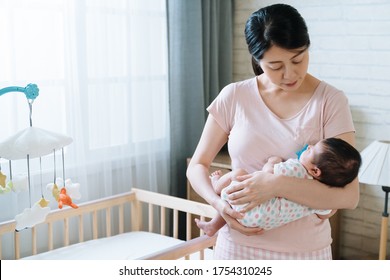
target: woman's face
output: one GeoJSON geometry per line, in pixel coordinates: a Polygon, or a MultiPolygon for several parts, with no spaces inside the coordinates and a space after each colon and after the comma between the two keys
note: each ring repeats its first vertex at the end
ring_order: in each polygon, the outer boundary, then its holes
{"type": "Polygon", "coordinates": [[[273,45],[269,50],[264,53],[263,57],[260,61],[260,65],[265,74],[273,84],[286,91],[295,91],[301,86],[307,73],[308,68],[309,56],[307,47],[300,48],[292,50],[287,50],[273,45]]]}

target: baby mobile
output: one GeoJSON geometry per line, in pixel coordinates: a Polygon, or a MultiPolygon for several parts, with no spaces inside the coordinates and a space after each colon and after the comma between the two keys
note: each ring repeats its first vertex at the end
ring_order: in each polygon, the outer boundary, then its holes
{"type": "Polygon", "coordinates": [[[65,180],[65,170],[64,147],[68,145],[74,141],[70,137],[35,127],[33,127],[32,120],[32,104],[40,92],[36,84],[29,84],[25,87],[9,87],[0,89],[0,96],[9,92],[23,92],[26,96],[29,108],[29,127],[18,132],[0,143],[0,159],[8,160],[9,172],[8,176],[2,172],[0,163],[0,194],[6,194],[12,191],[16,192],[25,191],[29,191],[29,199],[30,207],[23,210],[23,212],[15,216],[16,225],[15,230],[19,231],[23,229],[32,227],[43,222],[50,211],[49,202],[44,195],[42,180],[42,157],[52,153],[54,158],[53,177],[53,182],[48,184],[47,188],[58,203],[58,208],[62,209],[65,204],[73,208],[79,207],[73,201],[73,199],[80,199],[79,184],[73,184],[70,179],[65,180]],[[41,198],[32,205],[31,190],[31,169],[30,171],[31,160],[39,157],[41,192],[41,198]],[[12,160],[26,160],[27,176],[13,176],[12,171],[12,160]],[[62,178],[57,178],[56,171],[56,153],[61,151],[62,165],[62,178]]]}

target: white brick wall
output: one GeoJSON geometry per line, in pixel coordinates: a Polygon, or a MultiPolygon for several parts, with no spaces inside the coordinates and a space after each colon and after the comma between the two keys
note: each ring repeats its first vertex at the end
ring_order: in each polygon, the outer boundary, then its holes
{"type": "MultiPolygon", "coordinates": [[[[390,1],[386,0],[314,0],[308,1],[300,0],[282,1],[297,8],[306,20],[312,41],[309,72],[343,90],[349,99],[356,129],[357,147],[360,151],[374,140],[379,139],[390,140],[390,1]]],[[[347,259],[377,257],[379,248],[380,225],[384,202],[384,192],[378,186],[368,186],[361,184],[361,196],[359,204],[356,210],[343,210],[341,226],[341,257],[347,259]]],[[[266,0],[235,0],[234,55],[234,80],[240,80],[253,76],[248,53],[244,37],[244,26],[249,14],[263,6],[281,2],[266,0]]],[[[387,258],[390,259],[390,241],[388,236],[387,258]]]]}

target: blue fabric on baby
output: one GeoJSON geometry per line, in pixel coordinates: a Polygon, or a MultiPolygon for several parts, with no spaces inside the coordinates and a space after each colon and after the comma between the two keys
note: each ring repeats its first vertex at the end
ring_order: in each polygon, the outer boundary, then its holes
{"type": "Polygon", "coordinates": [[[296,152],[296,154],[298,158],[299,160],[301,155],[306,149],[307,151],[308,145],[309,144],[306,144],[302,149],[296,152]]]}

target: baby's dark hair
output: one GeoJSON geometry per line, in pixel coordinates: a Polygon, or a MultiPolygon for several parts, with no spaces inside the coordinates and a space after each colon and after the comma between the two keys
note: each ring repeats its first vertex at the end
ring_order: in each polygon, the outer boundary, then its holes
{"type": "Polygon", "coordinates": [[[343,187],[354,180],[358,175],[362,160],[359,152],[351,145],[342,139],[336,138],[330,138],[322,140],[322,152],[315,158],[313,163],[321,170],[321,175],[317,179],[328,186],[335,187],[343,187]]]}

